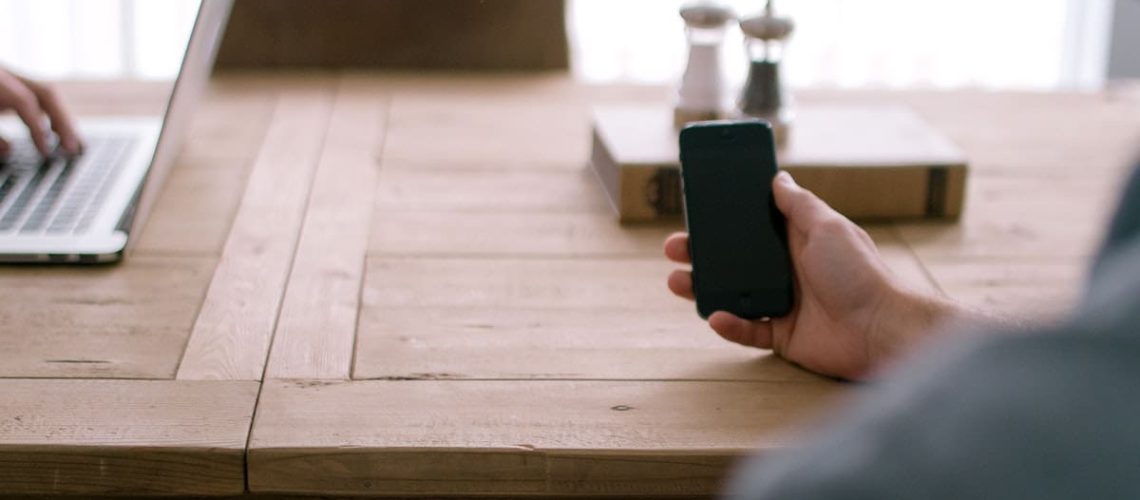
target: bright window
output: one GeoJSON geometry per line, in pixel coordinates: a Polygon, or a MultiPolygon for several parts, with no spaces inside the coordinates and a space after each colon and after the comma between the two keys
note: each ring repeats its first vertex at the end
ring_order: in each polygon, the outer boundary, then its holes
{"type": "MultiPolygon", "coordinates": [[[[1028,89],[1095,88],[1103,83],[1112,0],[777,0],[777,10],[792,16],[797,25],[783,69],[785,81],[794,86],[837,87],[926,87],[941,88],[970,87],[1028,89]]],[[[584,80],[595,82],[670,82],[679,77],[686,58],[683,24],[677,13],[683,0],[569,0],[568,11],[575,73],[584,80]]],[[[730,81],[743,81],[745,69],[740,31],[732,30],[723,52],[730,81]]],[[[724,0],[738,13],[758,12],[764,4],[762,0],[724,0]]]]}
{"type": "MultiPolygon", "coordinates": [[[[1097,88],[1103,83],[1112,0],[778,0],[777,9],[792,16],[797,24],[784,69],[784,80],[797,87],[917,87],[940,88],[971,87],[1013,89],[1097,88]]],[[[199,0],[0,0],[0,64],[43,79],[170,79],[176,74],[199,0]]],[[[677,11],[683,0],[566,0],[574,75],[583,80],[596,83],[619,82],[667,83],[677,80],[686,59],[683,26],[677,11]]],[[[729,81],[741,82],[745,75],[739,31],[731,31],[723,51],[729,81]]],[[[739,13],[760,10],[763,0],[724,0],[739,13]]]]}
{"type": "Polygon", "coordinates": [[[197,10],[199,0],[0,0],[0,64],[35,77],[49,79],[113,79],[117,78],[170,79],[176,75],[197,10]]]}

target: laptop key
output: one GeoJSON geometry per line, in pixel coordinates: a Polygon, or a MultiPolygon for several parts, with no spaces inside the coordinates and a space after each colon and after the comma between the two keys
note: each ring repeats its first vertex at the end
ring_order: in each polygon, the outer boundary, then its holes
{"type": "Polygon", "coordinates": [[[29,203],[39,189],[38,188],[48,169],[44,168],[40,168],[35,173],[21,191],[18,196],[0,219],[0,231],[11,231],[22,218],[29,203]]]}
{"type": "Polygon", "coordinates": [[[1,184],[0,182],[0,205],[2,205],[5,199],[14,186],[16,180],[11,176],[7,176],[1,184]]]}
{"type": "Polygon", "coordinates": [[[73,181],[74,187],[66,192],[64,200],[46,228],[46,232],[54,234],[80,232],[85,231],[98,213],[117,174],[123,158],[133,143],[133,139],[116,137],[100,140],[98,149],[89,149],[81,166],[82,176],[73,181]]]}
{"type": "Polygon", "coordinates": [[[60,159],[55,162],[54,170],[58,168],[59,172],[54,178],[51,185],[39,200],[35,208],[21,228],[21,233],[31,233],[43,230],[48,221],[48,217],[56,207],[62,193],[67,184],[68,179],[74,170],[74,160],[60,159]]]}
{"type": "Polygon", "coordinates": [[[76,232],[78,226],[85,226],[92,223],[116,175],[124,155],[133,141],[131,137],[87,137],[88,146],[84,154],[77,158],[42,158],[29,141],[14,142],[11,154],[0,163],[0,232],[19,232],[23,234],[49,233],[56,234],[76,232]]]}

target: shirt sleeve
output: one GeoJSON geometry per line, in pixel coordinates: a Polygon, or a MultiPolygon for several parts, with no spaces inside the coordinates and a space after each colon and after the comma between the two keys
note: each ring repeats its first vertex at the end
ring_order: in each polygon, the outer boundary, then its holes
{"type": "Polygon", "coordinates": [[[836,413],[828,430],[802,448],[757,458],[738,472],[731,498],[812,499],[914,498],[935,499],[991,498],[1140,498],[1140,342],[1111,335],[1073,335],[1070,327],[1053,331],[971,340],[916,359],[933,360],[921,365],[914,364],[895,373],[890,382],[866,388],[856,404],[836,413]]]}
{"type": "Polygon", "coordinates": [[[738,471],[729,494],[733,498],[780,499],[827,499],[922,498],[926,499],[1013,498],[1055,499],[1066,498],[1140,498],[1140,170],[1135,170],[1127,186],[1104,245],[1095,262],[1084,300],[1069,322],[1024,333],[985,332],[929,346],[881,382],[860,388],[852,404],[838,409],[803,447],[756,457],[738,471]]]}

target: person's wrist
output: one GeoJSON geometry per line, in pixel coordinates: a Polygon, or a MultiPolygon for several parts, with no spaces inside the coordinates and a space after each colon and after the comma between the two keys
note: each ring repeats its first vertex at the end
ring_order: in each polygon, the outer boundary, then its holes
{"type": "Polygon", "coordinates": [[[894,283],[889,283],[886,287],[886,291],[876,310],[871,332],[868,332],[868,360],[873,369],[903,354],[938,330],[940,325],[962,314],[961,308],[947,297],[937,293],[925,293],[894,283]]]}

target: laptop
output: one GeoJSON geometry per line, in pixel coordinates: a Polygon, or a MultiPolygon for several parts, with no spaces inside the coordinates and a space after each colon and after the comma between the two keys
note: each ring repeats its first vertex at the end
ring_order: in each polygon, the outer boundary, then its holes
{"type": "Polygon", "coordinates": [[[0,132],[12,142],[11,154],[0,162],[0,263],[107,263],[121,260],[133,236],[139,232],[179,152],[195,108],[208,80],[222,32],[229,15],[233,0],[202,0],[180,69],[164,116],[80,119],[76,124],[86,146],[83,154],[74,158],[42,158],[35,149],[24,126],[12,116],[0,120],[0,132]]]}

